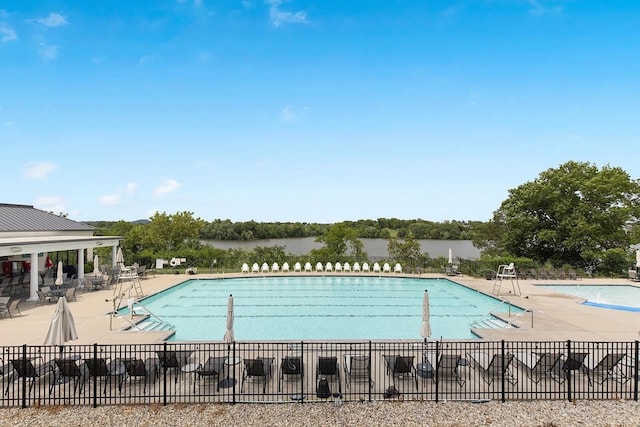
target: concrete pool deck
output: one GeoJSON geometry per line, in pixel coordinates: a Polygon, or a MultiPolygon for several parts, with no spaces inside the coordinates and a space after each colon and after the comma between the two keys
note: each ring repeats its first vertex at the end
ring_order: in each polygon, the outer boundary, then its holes
{"type": "MultiPolygon", "coordinates": [[[[536,286],[541,284],[588,285],[632,285],[627,279],[540,280],[519,280],[522,296],[509,295],[510,281],[503,282],[501,297],[516,305],[533,311],[533,326],[530,312],[514,320],[515,329],[484,329],[475,331],[484,339],[489,340],[555,341],[570,339],[576,341],[634,341],[639,339],[640,313],[608,309],[583,305],[581,299],[536,286]]],[[[76,301],[69,302],[75,321],[79,339],[68,344],[90,344],[159,343],[166,339],[168,332],[128,332],[122,331],[130,324],[122,318],[113,318],[108,314],[112,309],[113,290],[106,289],[79,293],[76,301]]],[[[30,301],[22,301],[20,305],[21,316],[0,318],[0,345],[41,345],[44,341],[56,304],[46,304],[42,306],[30,301]]],[[[238,273],[189,276],[165,274],[157,275],[141,281],[142,288],[145,295],[151,295],[189,279],[247,277],[238,273]]],[[[447,277],[440,274],[426,274],[422,278],[447,278],[466,286],[492,295],[494,281],[464,276],[447,277]]],[[[501,315],[508,318],[507,307],[496,309],[501,315]]],[[[409,275],[385,274],[391,277],[418,277],[409,275]]],[[[324,273],[324,275],[344,275],[344,273],[324,273]]],[[[220,339],[224,336],[221,330],[220,339]]],[[[317,273],[304,273],[308,275],[317,273]]]]}

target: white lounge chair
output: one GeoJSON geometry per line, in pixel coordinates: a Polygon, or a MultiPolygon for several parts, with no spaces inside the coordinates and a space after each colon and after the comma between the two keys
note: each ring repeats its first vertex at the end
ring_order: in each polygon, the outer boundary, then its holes
{"type": "Polygon", "coordinates": [[[282,266],[282,272],[288,272],[290,271],[289,266],[290,265],[286,262],[284,262],[282,266]]]}
{"type": "Polygon", "coordinates": [[[394,267],[394,273],[402,273],[402,268],[400,263],[396,263],[394,267]]]}
{"type": "Polygon", "coordinates": [[[327,262],[325,266],[325,271],[327,272],[331,272],[333,271],[333,267],[331,263],[329,262],[327,262]]]}
{"type": "Polygon", "coordinates": [[[338,272],[342,272],[342,266],[340,262],[336,262],[335,267],[335,271],[338,272]]]}
{"type": "Polygon", "coordinates": [[[375,262],[373,266],[373,272],[376,273],[380,273],[381,271],[380,265],[376,262],[375,262]]]}
{"type": "Polygon", "coordinates": [[[270,272],[269,271],[269,266],[265,261],[262,265],[261,270],[261,272],[266,273],[270,272]]]}
{"type": "Polygon", "coordinates": [[[279,269],[279,264],[276,262],[275,261],[272,265],[271,270],[273,272],[279,272],[280,268],[279,269]]]}
{"type": "Polygon", "coordinates": [[[385,273],[391,273],[391,269],[389,264],[388,263],[384,263],[382,268],[382,272],[385,273]]]}
{"type": "Polygon", "coordinates": [[[296,262],[294,265],[294,272],[301,272],[302,268],[300,262],[296,262]]]}
{"type": "Polygon", "coordinates": [[[259,273],[260,269],[259,270],[259,265],[256,263],[255,262],[252,266],[252,273],[259,273]]]}
{"type": "Polygon", "coordinates": [[[241,273],[246,273],[248,274],[250,272],[249,267],[247,263],[243,263],[241,269],[241,273]]]}
{"type": "Polygon", "coordinates": [[[370,273],[368,272],[370,272],[370,268],[367,262],[365,262],[364,264],[363,262],[362,268],[362,272],[370,273]]]}
{"type": "Polygon", "coordinates": [[[353,266],[353,272],[361,272],[361,268],[359,263],[357,262],[355,262],[353,266]]]}
{"type": "Polygon", "coordinates": [[[343,267],[343,271],[346,272],[351,272],[351,267],[349,263],[347,262],[345,262],[343,267]]]}
{"type": "Polygon", "coordinates": [[[315,267],[316,272],[322,272],[323,270],[323,266],[321,262],[318,262],[316,265],[316,269],[315,267]]]}
{"type": "Polygon", "coordinates": [[[312,272],[312,267],[310,262],[306,262],[304,267],[304,271],[307,272],[312,272]]]}

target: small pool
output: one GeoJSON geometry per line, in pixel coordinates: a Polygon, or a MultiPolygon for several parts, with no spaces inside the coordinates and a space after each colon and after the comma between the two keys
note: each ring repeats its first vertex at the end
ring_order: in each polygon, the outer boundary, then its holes
{"type": "Polygon", "coordinates": [[[640,312],[640,288],[635,286],[627,285],[537,285],[543,288],[585,299],[583,304],[598,307],[627,311],[640,312]]]}
{"type": "MultiPolygon", "coordinates": [[[[287,276],[189,280],[141,301],[148,310],[176,327],[175,340],[221,340],[225,332],[227,300],[231,293],[234,298],[234,332],[237,340],[269,340],[338,339],[421,339],[420,332],[423,292],[428,289],[430,297],[430,316],[433,338],[465,339],[478,338],[470,331],[470,324],[496,309],[501,301],[446,279],[419,279],[386,277],[324,276],[287,276]]],[[[496,311],[508,311],[507,305],[496,311]]],[[[512,307],[516,313],[522,310],[512,307]]]]}

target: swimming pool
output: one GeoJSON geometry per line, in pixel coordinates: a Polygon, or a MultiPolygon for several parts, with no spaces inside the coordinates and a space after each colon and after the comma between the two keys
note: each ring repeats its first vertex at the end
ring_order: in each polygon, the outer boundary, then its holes
{"type": "Polygon", "coordinates": [[[470,331],[470,324],[485,315],[499,304],[499,300],[446,279],[417,279],[384,277],[290,276],[286,277],[263,277],[189,280],[141,301],[148,310],[176,327],[175,340],[221,340],[225,332],[227,300],[231,293],[234,298],[234,331],[236,340],[255,340],[278,339],[286,340],[319,339],[421,339],[420,332],[423,292],[428,289],[430,297],[430,318],[433,338],[469,339],[477,337],[470,331]]]}
{"type": "Polygon", "coordinates": [[[585,299],[583,304],[598,307],[627,311],[640,312],[640,288],[635,286],[625,285],[538,285],[538,286],[558,292],[563,293],[585,299]]]}

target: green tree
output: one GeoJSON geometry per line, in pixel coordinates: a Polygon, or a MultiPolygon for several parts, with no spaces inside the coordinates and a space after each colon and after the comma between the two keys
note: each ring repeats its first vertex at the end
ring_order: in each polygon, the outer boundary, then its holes
{"type": "Polygon", "coordinates": [[[398,262],[404,265],[409,265],[414,268],[417,260],[421,257],[419,242],[415,238],[413,234],[409,232],[402,242],[395,238],[390,238],[388,242],[388,250],[390,258],[395,262],[398,262]]]}
{"type": "Polygon", "coordinates": [[[543,171],[537,179],[509,191],[509,196],[494,214],[493,225],[502,231],[496,242],[497,250],[503,249],[516,256],[530,258],[540,263],[549,262],[556,266],[569,264],[597,270],[607,250],[618,248],[628,249],[630,243],[629,224],[636,223],[640,213],[639,203],[640,191],[639,181],[631,179],[627,172],[617,167],[604,166],[600,169],[590,163],[570,161],[556,168],[543,171]]]}
{"type": "Polygon", "coordinates": [[[323,248],[310,251],[315,258],[322,258],[322,260],[334,260],[331,262],[355,260],[361,260],[366,259],[366,254],[363,249],[364,245],[357,236],[357,231],[343,224],[339,223],[328,228],[324,234],[316,238],[316,242],[323,243],[323,248]]]}

